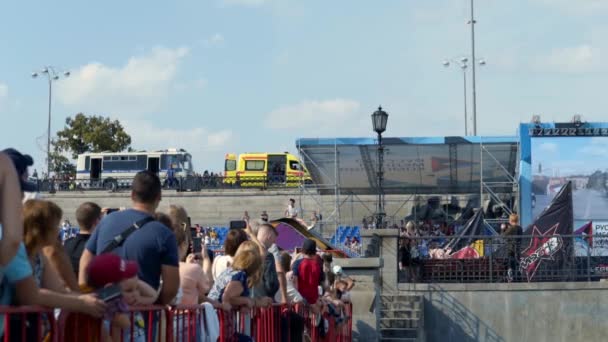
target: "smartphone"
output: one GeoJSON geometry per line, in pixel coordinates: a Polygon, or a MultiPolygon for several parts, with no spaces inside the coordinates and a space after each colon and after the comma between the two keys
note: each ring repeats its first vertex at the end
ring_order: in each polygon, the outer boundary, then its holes
{"type": "Polygon", "coordinates": [[[238,220],[234,221],[230,221],[230,229],[244,229],[248,226],[247,225],[246,221],[242,220],[238,220]]]}
{"type": "Polygon", "coordinates": [[[197,237],[198,238],[193,238],[193,253],[200,253],[202,249],[202,239],[197,237]]]}
{"type": "Polygon", "coordinates": [[[108,208],[106,211],[106,215],[108,215],[114,212],[120,211],[120,209],[118,208],[108,208]]]}
{"type": "Polygon", "coordinates": [[[119,285],[113,285],[111,286],[102,288],[102,289],[96,291],[98,298],[106,302],[108,302],[121,296],[121,289],[119,285]]]}

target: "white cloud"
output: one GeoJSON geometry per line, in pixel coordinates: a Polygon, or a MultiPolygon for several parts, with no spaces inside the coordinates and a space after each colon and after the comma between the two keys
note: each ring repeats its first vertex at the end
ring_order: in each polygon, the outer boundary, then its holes
{"type": "Polygon", "coordinates": [[[600,137],[594,137],[590,139],[590,144],[586,146],[581,149],[581,153],[589,155],[593,157],[598,157],[605,158],[608,154],[608,138],[600,137]]]}
{"type": "Polygon", "coordinates": [[[219,33],[216,33],[209,38],[209,42],[214,43],[220,43],[224,41],[224,39],[223,35],[219,33]]]}
{"type": "Polygon", "coordinates": [[[77,110],[96,114],[125,115],[133,115],[151,112],[156,110],[163,105],[167,98],[171,83],[174,81],[180,62],[188,53],[189,49],[184,47],[173,49],[157,47],[149,55],[131,57],[125,65],[121,67],[108,66],[98,62],[92,62],[73,71],[71,77],[57,83],[58,99],[64,104],[77,110]]]}
{"type": "Polygon", "coordinates": [[[8,96],[8,87],[6,84],[0,83],[0,110],[2,110],[5,102],[8,96]]]}
{"type": "Polygon", "coordinates": [[[225,37],[220,33],[214,33],[214,34],[201,40],[200,43],[204,46],[209,47],[223,44],[225,41],[225,37]]]}
{"type": "Polygon", "coordinates": [[[127,132],[132,136],[133,146],[136,150],[151,150],[171,148],[182,148],[191,153],[196,167],[220,165],[223,160],[223,155],[228,151],[233,150],[237,140],[234,135],[232,130],[227,129],[218,131],[212,131],[205,127],[179,128],[160,127],[146,120],[123,120],[122,122],[127,132]]]}
{"type": "Polygon", "coordinates": [[[318,129],[322,128],[329,129],[344,128],[344,125],[356,119],[360,106],[358,102],[353,100],[336,98],[338,99],[319,101],[304,101],[297,104],[284,106],[278,108],[267,114],[265,122],[268,127],[275,129],[309,129],[313,128],[318,129]]]}
{"type": "Polygon", "coordinates": [[[222,147],[227,144],[227,143],[233,139],[233,132],[230,130],[224,130],[214,133],[210,133],[207,137],[207,143],[209,147],[214,148],[218,147],[222,147]]]}
{"type": "Polygon", "coordinates": [[[544,143],[539,146],[540,151],[548,153],[553,153],[557,152],[558,148],[557,144],[555,143],[544,143]]]}
{"type": "Polygon", "coordinates": [[[540,69],[561,72],[587,72],[596,70],[602,66],[602,61],[600,55],[601,52],[599,48],[591,46],[587,44],[577,46],[555,49],[545,56],[538,58],[535,66],[540,69]]]}

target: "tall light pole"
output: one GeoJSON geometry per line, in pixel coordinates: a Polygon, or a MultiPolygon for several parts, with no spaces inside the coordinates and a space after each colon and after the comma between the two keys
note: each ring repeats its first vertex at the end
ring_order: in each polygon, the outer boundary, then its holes
{"type": "MultiPolygon", "coordinates": [[[[463,57],[458,61],[451,59],[446,59],[443,63],[444,67],[449,67],[453,63],[458,64],[462,70],[463,76],[463,88],[464,110],[465,137],[467,136],[469,131],[468,128],[468,121],[467,98],[467,87],[466,72],[468,68],[468,63],[469,61],[467,57],[463,57]]],[[[486,64],[485,60],[481,59],[476,61],[478,63],[482,66],[486,64]]],[[[474,68],[476,63],[472,63],[474,68]]]]}
{"type": "MultiPolygon", "coordinates": [[[[477,135],[477,123],[476,100],[476,72],[475,63],[472,63],[472,91],[473,113],[473,136],[477,135]]],[[[471,26],[471,56],[473,61],[477,60],[476,59],[475,52],[475,26],[476,22],[474,16],[474,0],[470,0],[470,11],[471,15],[469,23],[471,26]]]]}
{"type": "Polygon", "coordinates": [[[386,129],[388,114],[380,107],[370,116],[372,117],[373,129],[378,134],[378,170],[377,174],[378,182],[378,200],[376,214],[376,228],[383,228],[384,224],[385,211],[384,210],[384,200],[383,177],[383,160],[384,148],[382,142],[382,134],[386,129]]]}
{"type": "Polygon", "coordinates": [[[47,177],[51,178],[50,177],[51,169],[51,146],[50,148],[51,140],[51,124],[52,102],[52,86],[53,82],[59,80],[61,75],[64,77],[70,77],[70,71],[64,71],[61,73],[55,67],[51,66],[45,66],[44,68],[36,72],[32,73],[32,78],[36,78],[41,75],[46,76],[48,81],[48,114],[47,137],[47,177]]]}

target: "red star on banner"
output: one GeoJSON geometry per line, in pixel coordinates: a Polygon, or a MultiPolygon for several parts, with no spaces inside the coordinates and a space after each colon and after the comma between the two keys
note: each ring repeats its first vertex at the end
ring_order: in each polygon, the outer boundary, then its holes
{"type": "Polygon", "coordinates": [[[555,233],[560,223],[556,223],[553,227],[549,228],[544,234],[534,225],[532,232],[533,237],[530,242],[529,246],[522,252],[522,256],[520,260],[520,266],[527,276],[528,281],[531,281],[540,265],[543,260],[553,260],[553,255],[556,251],[548,255],[539,251],[547,241],[549,241],[552,237],[556,235],[555,233]],[[526,266],[526,262],[530,263],[526,266]]]}

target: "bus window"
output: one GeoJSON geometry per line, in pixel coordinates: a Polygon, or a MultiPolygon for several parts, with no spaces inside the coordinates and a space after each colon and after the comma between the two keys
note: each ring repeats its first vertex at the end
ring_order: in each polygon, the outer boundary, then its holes
{"type": "Polygon", "coordinates": [[[192,160],[190,155],[188,154],[187,154],[183,156],[183,169],[188,171],[192,171],[193,167],[192,166],[192,160]]]}
{"type": "Polygon", "coordinates": [[[225,171],[235,171],[236,169],[236,160],[232,160],[228,159],[226,160],[225,161],[225,171]]]}
{"type": "Polygon", "coordinates": [[[245,170],[248,171],[264,171],[265,161],[261,160],[246,160],[245,163],[245,170]]]}
{"type": "Polygon", "coordinates": [[[300,170],[300,165],[298,161],[297,161],[291,160],[293,161],[289,161],[289,168],[292,170],[300,170]]]}

